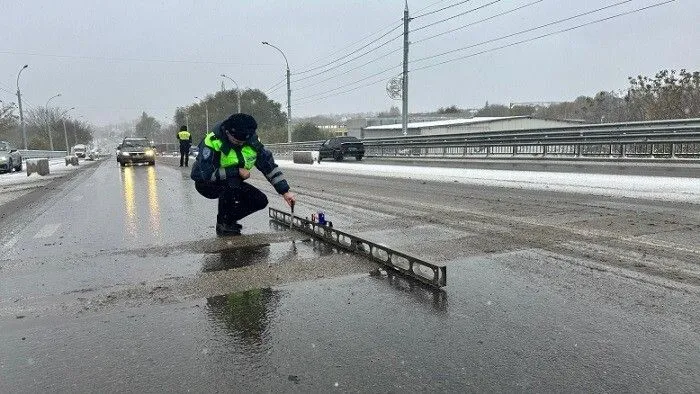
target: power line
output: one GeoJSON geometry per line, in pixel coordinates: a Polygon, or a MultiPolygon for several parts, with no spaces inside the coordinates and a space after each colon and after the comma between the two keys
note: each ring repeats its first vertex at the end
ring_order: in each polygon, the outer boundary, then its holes
{"type": "MultiPolygon", "coordinates": [[[[364,49],[377,42],[391,33],[396,30],[402,27],[404,23],[397,25],[390,30],[373,40],[359,48],[342,56],[322,65],[311,68],[299,72],[293,73],[296,75],[304,74],[323,68],[346,58],[347,57],[352,55],[364,49]]],[[[398,37],[400,37],[404,34],[402,34],[398,37]]]]}
{"type": "Polygon", "coordinates": [[[447,0],[438,0],[422,8],[415,12],[419,13],[440,3],[442,3],[447,0]]]}
{"type": "Polygon", "coordinates": [[[469,10],[463,12],[428,24],[414,29],[409,32],[413,32],[421,30],[438,24],[443,23],[450,20],[479,10],[487,7],[496,3],[500,2],[502,0],[495,0],[491,2],[469,10]]]}
{"type": "Polygon", "coordinates": [[[457,6],[461,5],[470,1],[472,0],[464,0],[454,4],[450,5],[436,10],[424,13],[414,17],[412,17],[412,19],[416,19],[439,12],[457,6]]]}
{"type": "Polygon", "coordinates": [[[276,83],[267,89],[265,90],[265,94],[269,95],[270,94],[279,89],[286,80],[286,76],[287,75],[283,76],[281,80],[280,80],[276,83]]]}
{"type": "Polygon", "coordinates": [[[354,91],[367,87],[372,86],[385,81],[384,78],[379,79],[360,86],[330,95],[319,97],[314,99],[299,103],[296,105],[301,106],[306,105],[311,103],[320,101],[329,98],[345,94],[354,91]]]}
{"type": "MultiPolygon", "coordinates": [[[[448,63],[480,55],[486,53],[493,52],[524,43],[530,42],[554,35],[559,34],[620,17],[632,14],[671,3],[677,0],[670,0],[658,3],[630,11],[618,14],[557,31],[544,34],[540,36],[512,43],[498,47],[489,49],[468,55],[421,67],[411,71],[418,71],[439,66],[448,63]]],[[[329,98],[338,96],[383,82],[385,78],[383,78],[343,91],[337,92],[297,103],[297,105],[302,106],[329,98]]]]}
{"type": "MultiPolygon", "coordinates": [[[[293,82],[298,82],[316,77],[337,69],[362,57],[382,47],[403,36],[403,34],[400,34],[372,49],[352,58],[348,59],[344,62],[328,69],[317,72],[317,73],[293,80],[293,82]]],[[[434,25],[478,10],[487,7],[502,0],[496,0],[489,3],[436,22],[427,25],[414,30],[420,30],[434,25]]],[[[360,65],[345,71],[345,73],[365,66],[401,50],[401,47],[386,54],[373,59],[360,65]]],[[[308,84],[298,89],[302,89],[310,87],[332,79],[343,74],[337,74],[335,75],[324,79],[316,83],[308,84]]]]}
{"type": "Polygon", "coordinates": [[[293,82],[297,82],[315,77],[324,74],[340,67],[351,62],[360,58],[385,46],[399,38],[403,37],[403,32],[376,47],[369,50],[333,67],[326,70],[321,71],[314,74],[303,77],[292,81],[293,82]]]}
{"type": "Polygon", "coordinates": [[[441,33],[436,34],[432,36],[426,37],[412,42],[414,45],[437,37],[451,33],[455,31],[461,30],[492,19],[505,15],[536,4],[541,2],[545,0],[537,0],[532,2],[515,8],[507,11],[496,14],[490,17],[486,18],[455,28],[446,31],[441,33]]]}
{"type": "Polygon", "coordinates": [[[395,69],[401,67],[401,63],[397,65],[389,68],[379,72],[370,75],[361,79],[339,86],[339,87],[322,92],[317,93],[308,95],[297,99],[299,100],[303,100],[321,95],[338,90],[342,89],[355,84],[385,73],[395,69]]]}
{"type": "MultiPolygon", "coordinates": [[[[367,35],[358,40],[355,41],[338,50],[329,53],[323,57],[320,57],[307,65],[306,67],[308,67],[319,62],[323,59],[328,57],[344,51],[348,48],[353,46],[371,37],[384,31],[390,27],[385,27],[373,33],[367,35]]],[[[391,28],[394,29],[396,28],[391,28]]]]}
{"type": "Polygon", "coordinates": [[[669,0],[663,2],[621,13],[582,24],[568,28],[552,32],[535,37],[523,40],[497,47],[481,51],[476,53],[425,66],[414,69],[411,71],[418,71],[438,66],[460,60],[477,56],[483,54],[534,41],[550,36],[578,29],[587,26],[599,23],[616,18],[628,15],[675,2],[677,0],[669,0]]]}
{"type": "Polygon", "coordinates": [[[344,75],[350,72],[387,57],[393,54],[402,50],[402,48],[397,48],[385,54],[368,61],[360,65],[343,71],[337,74],[335,74],[321,80],[304,85],[296,87],[295,90],[300,90],[319,85],[325,82],[344,75]]]}
{"type": "Polygon", "coordinates": [[[461,51],[501,40],[530,32],[558,24],[584,16],[599,12],[603,10],[618,6],[633,1],[631,0],[625,0],[620,2],[593,10],[582,13],[576,15],[551,22],[531,28],[499,37],[474,44],[433,55],[413,60],[413,62],[419,62],[461,51]]]}

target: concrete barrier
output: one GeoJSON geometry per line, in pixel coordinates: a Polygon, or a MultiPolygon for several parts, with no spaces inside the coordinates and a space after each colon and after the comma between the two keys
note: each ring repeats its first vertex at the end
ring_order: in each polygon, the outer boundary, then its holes
{"type": "Polygon", "coordinates": [[[27,177],[34,173],[37,173],[42,176],[49,175],[50,172],[49,167],[49,163],[48,159],[30,159],[26,160],[26,165],[27,177]]]}
{"type": "Polygon", "coordinates": [[[318,151],[293,151],[293,162],[301,164],[312,164],[318,161],[318,157],[319,153],[318,151]]]}
{"type": "Polygon", "coordinates": [[[77,156],[65,156],[65,164],[66,166],[70,165],[77,166],[79,165],[79,160],[77,156]]]}

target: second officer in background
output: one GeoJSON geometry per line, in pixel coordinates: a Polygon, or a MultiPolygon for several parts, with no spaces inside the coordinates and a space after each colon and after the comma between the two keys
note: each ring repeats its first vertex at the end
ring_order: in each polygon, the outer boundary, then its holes
{"type": "Polygon", "coordinates": [[[183,125],[180,130],[177,134],[177,138],[179,142],[180,156],[180,167],[184,167],[182,166],[188,167],[189,152],[191,147],[192,141],[191,133],[187,130],[187,126],[183,125]]]}

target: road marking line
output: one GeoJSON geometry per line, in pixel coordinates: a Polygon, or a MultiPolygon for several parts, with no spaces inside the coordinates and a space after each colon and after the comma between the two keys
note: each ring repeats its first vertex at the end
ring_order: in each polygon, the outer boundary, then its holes
{"type": "Polygon", "coordinates": [[[83,195],[77,195],[71,198],[71,200],[75,202],[77,202],[83,199],[83,195]]]}
{"type": "Polygon", "coordinates": [[[60,223],[56,223],[52,224],[47,224],[42,227],[34,236],[33,238],[44,238],[52,236],[58,229],[61,225],[60,223]]]}

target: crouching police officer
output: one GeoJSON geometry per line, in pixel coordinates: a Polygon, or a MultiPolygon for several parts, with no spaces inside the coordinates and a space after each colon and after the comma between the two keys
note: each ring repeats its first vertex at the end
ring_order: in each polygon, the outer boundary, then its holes
{"type": "Polygon", "coordinates": [[[182,125],[180,130],[177,134],[177,138],[179,142],[180,158],[180,167],[183,167],[183,162],[185,167],[189,166],[188,165],[189,153],[192,141],[191,134],[187,129],[187,125],[182,125]]]}
{"type": "Polygon", "coordinates": [[[218,199],[218,211],[216,229],[217,235],[239,235],[242,227],[238,221],[254,212],[266,208],[268,201],[266,195],[253,186],[244,181],[249,178],[253,165],[260,170],[275,189],[284,199],[288,205],[293,206],[295,202],[295,195],[289,191],[289,186],[281,170],[275,163],[271,152],[263,146],[256,135],[257,123],[251,115],[238,113],[231,116],[208,133],[199,145],[199,153],[191,172],[191,177],[195,182],[195,188],[203,196],[210,199],[218,199]]]}

